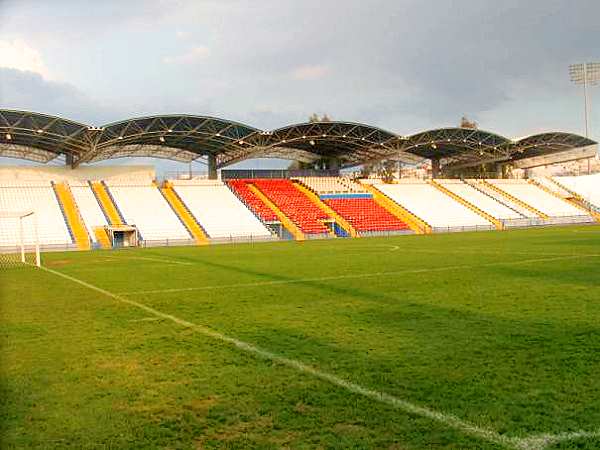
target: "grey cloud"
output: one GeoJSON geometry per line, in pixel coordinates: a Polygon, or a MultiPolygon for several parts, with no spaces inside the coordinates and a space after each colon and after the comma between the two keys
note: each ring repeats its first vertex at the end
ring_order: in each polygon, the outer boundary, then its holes
{"type": "Polygon", "coordinates": [[[45,80],[37,73],[4,68],[0,67],[0,104],[2,108],[28,110],[55,115],[86,123],[96,124],[113,119],[118,113],[107,108],[96,102],[88,96],[70,84],[45,80]]]}
{"type": "MultiPolygon", "coordinates": [[[[93,100],[72,86],[80,86],[85,80],[68,80],[73,85],[51,84],[53,94],[45,93],[34,99],[11,94],[15,104],[22,101],[69,116],[110,116],[111,120],[133,115],[174,112],[220,115],[266,129],[304,120],[311,112],[326,112],[337,119],[368,122],[402,133],[429,127],[455,124],[464,112],[474,118],[497,117],[492,113],[509,104],[515,106],[515,112],[486,127],[501,131],[517,119],[535,125],[536,115],[551,114],[552,99],[574,94],[567,77],[567,64],[598,57],[600,3],[596,0],[454,0],[346,1],[292,0],[174,2],[137,0],[129,2],[94,2],[93,8],[80,8],[81,1],[52,1],[52,14],[41,14],[33,35],[57,34],[67,48],[70,42],[60,35],[61,29],[73,28],[66,35],[106,44],[106,58],[98,62],[85,59],[89,55],[73,54],[74,60],[90,64],[89,71],[105,70],[101,100],[93,100]],[[211,56],[178,68],[160,63],[165,58],[172,58],[196,46],[206,46],[211,56]],[[306,77],[294,77],[302,67],[326,67],[306,77]],[[85,109],[98,106],[110,105],[96,114],[85,109]],[[132,36],[137,44],[145,41],[144,48],[129,47],[132,36]],[[178,39],[177,32],[185,32],[185,40],[178,39]],[[109,66],[113,56],[117,58],[114,69],[109,66]]],[[[21,21],[34,16],[33,8],[9,0],[10,30],[15,31],[21,21]]],[[[36,91],[40,80],[29,78],[36,91]]]]}

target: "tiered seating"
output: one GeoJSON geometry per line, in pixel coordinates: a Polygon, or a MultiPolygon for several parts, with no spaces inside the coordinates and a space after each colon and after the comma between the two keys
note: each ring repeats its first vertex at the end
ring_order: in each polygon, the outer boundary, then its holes
{"type": "Polygon", "coordinates": [[[95,227],[102,227],[109,224],[108,223],[105,216],[101,209],[97,200],[88,184],[82,181],[71,181],[69,183],[74,199],[78,206],[79,211],[88,231],[88,233],[93,242],[97,242],[96,234],[94,232],[95,227]]]}
{"type": "Polygon", "coordinates": [[[445,228],[452,227],[492,227],[488,221],[478,214],[454,200],[431,185],[424,182],[412,181],[398,184],[381,184],[375,186],[390,198],[420,218],[433,227],[445,228]]]}
{"type": "Polygon", "coordinates": [[[539,216],[534,212],[524,207],[520,204],[515,202],[496,191],[485,183],[480,180],[471,179],[467,181],[471,186],[489,196],[493,198],[499,202],[518,212],[522,216],[528,219],[539,218],[539,216]]]}
{"type": "Polygon", "coordinates": [[[187,181],[173,180],[171,182],[175,191],[210,237],[232,237],[243,236],[270,237],[271,233],[233,193],[223,182],[215,180],[195,180],[187,181]]]}
{"type": "Polygon", "coordinates": [[[371,198],[335,198],[323,199],[324,202],[345,219],[349,221],[354,228],[359,232],[384,231],[396,231],[409,229],[407,225],[398,219],[378,204],[371,198]]]}
{"type": "Polygon", "coordinates": [[[359,184],[347,178],[337,177],[301,177],[296,178],[318,194],[339,193],[363,193],[367,191],[359,184]]]}
{"type": "Polygon", "coordinates": [[[501,203],[495,199],[474,188],[474,187],[460,180],[437,180],[442,186],[496,219],[504,220],[511,219],[520,219],[524,217],[516,211],[501,203]]]}
{"type": "MultiPolygon", "coordinates": [[[[65,245],[72,244],[73,240],[70,234],[63,214],[50,181],[4,181],[0,182],[0,211],[13,212],[35,211],[36,215],[39,245],[65,245]]],[[[3,228],[0,234],[0,246],[16,245],[20,241],[19,220],[3,220],[3,228]]],[[[28,229],[23,231],[25,237],[31,237],[25,244],[33,244],[35,233],[33,229],[28,229]]],[[[28,222],[32,227],[34,223],[28,222]]]]}
{"type": "Polygon", "coordinates": [[[227,183],[242,201],[244,203],[261,219],[266,222],[277,222],[278,219],[274,212],[257,197],[253,192],[249,190],[247,184],[249,180],[237,179],[235,180],[229,180],[227,183]]]}
{"type": "Polygon", "coordinates": [[[592,174],[594,175],[571,176],[555,177],[553,178],[568,189],[574,192],[598,209],[600,209],[600,174],[592,174]]]}
{"type": "Polygon", "coordinates": [[[173,240],[190,240],[191,236],[169,205],[156,186],[150,185],[128,185],[128,181],[119,181],[111,180],[107,182],[108,189],[127,224],[136,226],[143,240],[150,241],[173,240]]]}
{"type": "Polygon", "coordinates": [[[516,198],[531,206],[542,213],[550,217],[555,217],[578,216],[584,215],[583,211],[567,202],[524,180],[504,180],[500,179],[496,180],[492,179],[487,181],[516,198]]]}
{"type": "Polygon", "coordinates": [[[303,233],[308,234],[315,234],[328,233],[329,229],[323,224],[322,220],[330,219],[326,214],[301,192],[296,188],[290,180],[284,179],[256,179],[251,182],[259,189],[292,221],[298,226],[303,233]]]}
{"type": "Polygon", "coordinates": [[[537,177],[533,179],[537,183],[547,189],[563,198],[569,198],[573,196],[565,189],[557,184],[547,177],[537,177]]]}

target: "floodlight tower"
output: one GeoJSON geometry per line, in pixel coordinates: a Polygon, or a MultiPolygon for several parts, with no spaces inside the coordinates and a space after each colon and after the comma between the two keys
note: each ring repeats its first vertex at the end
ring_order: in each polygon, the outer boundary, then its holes
{"type": "Polygon", "coordinates": [[[569,70],[571,81],[579,85],[583,85],[584,91],[584,116],[586,137],[589,137],[590,131],[588,114],[591,107],[591,103],[588,97],[588,86],[596,86],[600,80],[600,62],[593,62],[591,63],[582,63],[570,65],[569,70]]]}

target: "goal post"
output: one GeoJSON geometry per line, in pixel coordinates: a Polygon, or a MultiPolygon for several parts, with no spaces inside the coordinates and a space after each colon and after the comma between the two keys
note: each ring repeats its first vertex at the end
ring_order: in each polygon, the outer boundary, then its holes
{"type": "Polygon", "coordinates": [[[37,216],[33,211],[14,212],[10,211],[0,211],[0,268],[17,267],[27,265],[41,267],[41,261],[38,231],[37,216]]]}

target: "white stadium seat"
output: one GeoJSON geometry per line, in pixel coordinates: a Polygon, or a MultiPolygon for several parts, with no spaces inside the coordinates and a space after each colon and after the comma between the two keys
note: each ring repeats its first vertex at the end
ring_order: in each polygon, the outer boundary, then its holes
{"type": "Polygon", "coordinates": [[[364,187],[348,178],[338,177],[297,177],[296,179],[302,182],[318,194],[339,193],[365,193],[366,191],[364,187]]]}
{"type": "MultiPolygon", "coordinates": [[[[73,241],[68,229],[65,219],[53,188],[51,181],[0,181],[0,211],[34,211],[36,215],[37,226],[40,245],[54,245],[58,246],[71,245],[73,241]]],[[[3,229],[0,235],[0,246],[13,245],[19,241],[19,235],[18,220],[13,221],[3,221],[3,229]]],[[[34,230],[25,230],[24,236],[34,237],[34,230]]],[[[26,241],[25,244],[32,244],[34,240],[26,241]]]]}
{"type": "Polygon", "coordinates": [[[568,189],[579,195],[582,198],[593,205],[598,209],[600,209],[600,172],[599,174],[576,176],[569,176],[555,177],[553,178],[568,189]]]}
{"type": "Polygon", "coordinates": [[[173,180],[172,184],[175,191],[202,227],[211,238],[242,237],[248,236],[261,237],[270,237],[271,233],[255,215],[250,211],[224,183],[215,180],[201,181],[192,180],[188,182],[173,180]]]}
{"type": "Polygon", "coordinates": [[[535,185],[530,183],[525,180],[487,180],[491,183],[516,198],[533,207],[542,213],[550,217],[580,216],[585,214],[582,210],[572,205],[566,201],[547,192],[535,185]]]}
{"type": "Polygon", "coordinates": [[[433,227],[445,228],[452,227],[494,227],[486,219],[465,206],[461,204],[431,185],[424,182],[413,181],[415,182],[404,182],[397,184],[381,184],[376,187],[393,200],[426,222],[433,227]]]}
{"type": "Polygon", "coordinates": [[[74,198],[79,210],[81,216],[86,226],[89,235],[93,242],[98,242],[94,232],[94,228],[108,225],[106,218],[89,184],[82,182],[76,182],[70,181],[69,185],[74,198]]]}
{"type": "Polygon", "coordinates": [[[513,219],[520,219],[524,217],[516,211],[501,203],[492,197],[476,189],[472,186],[460,180],[438,180],[444,187],[465,200],[483,211],[493,217],[500,220],[513,219]]]}
{"type": "Polygon", "coordinates": [[[124,219],[127,224],[136,226],[143,240],[148,241],[177,240],[191,240],[191,236],[156,186],[152,185],[131,185],[131,181],[119,181],[111,180],[106,183],[109,191],[124,219]]]}
{"type": "Polygon", "coordinates": [[[539,216],[532,211],[524,207],[520,204],[508,198],[500,193],[496,191],[491,187],[484,183],[480,180],[466,180],[471,186],[489,196],[495,199],[499,202],[518,212],[522,216],[525,218],[530,219],[538,218],[539,216]]]}

